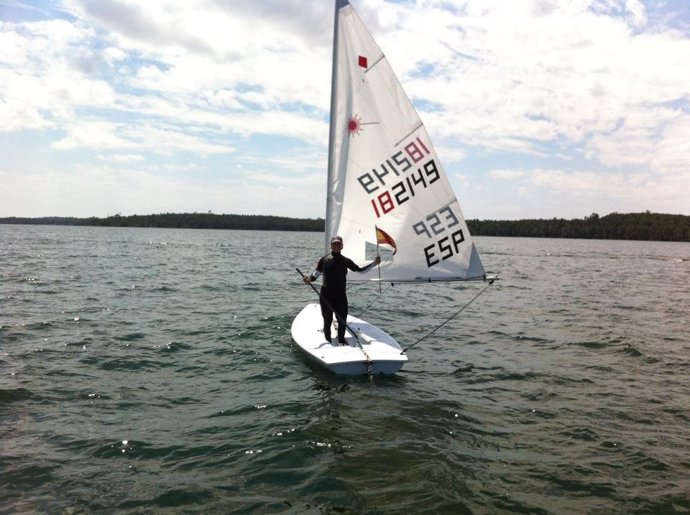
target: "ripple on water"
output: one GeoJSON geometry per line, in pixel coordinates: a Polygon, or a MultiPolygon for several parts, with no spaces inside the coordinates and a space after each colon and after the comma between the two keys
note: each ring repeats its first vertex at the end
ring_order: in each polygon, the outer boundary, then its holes
{"type": "MultiPolygon", "coordinates": [[[[315,296],[301,285],[291,265],[313,264],[322,234],[98,228],[0,228],[1,289],[0,366],[0,469],[5,481],[0,500],[6,510],[21,512],[142,512],[533,513],[666,512],[690,510],[682,482],[688,469],[688,345],[682,316],[689,311],[687,291],[690,269],[670,259],[645,263],[660,244],[488,238],[479,240],[506,274],[478,303],[409,352],[411,361],[395,378],[338,378],[313,365],[292,344],[288,330],[293,316],[315,296]],[[27,247],[10,259],[7,255],[7,230],[13,245],[27,247]],[[653,277],[636,274],[643,267],[660,271],[653,277]]],[[[367,314],[409,344],[459,308],[467,288],[405,285],[391,289],[367,314]]],[[[376,298],[368,285],[355,285],[350,299],[353,314],[376,298]]],[[[663,256],[678,255],[673,245],[663,256]]]]}
{"type": "Polygon", "coordinates": [[[0,406],[11,403],[24,401],[29,400],[35,398],[34,394],[28,389],[21,387],[17,388],[12,388],[8,389],[4,388],[0,388],[0,406]]]}

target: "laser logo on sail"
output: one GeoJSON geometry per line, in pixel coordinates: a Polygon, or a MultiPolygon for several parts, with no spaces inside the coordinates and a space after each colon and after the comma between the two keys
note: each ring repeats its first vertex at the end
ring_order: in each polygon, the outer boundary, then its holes
{"type": "Polygon", "coordinates": [[[362,131],[364,125],[374,125],[380,122],[363,122],[361,118],[355,114],[348,119],[347,125],[347,129],[350,136],[354,136],[359,135],[362,131]]]}

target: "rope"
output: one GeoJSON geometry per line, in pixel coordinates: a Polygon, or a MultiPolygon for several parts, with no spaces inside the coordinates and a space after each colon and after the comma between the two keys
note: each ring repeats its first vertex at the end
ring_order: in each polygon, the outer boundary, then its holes
{"type": "Polygon", "coordinates": [[[382,292],[368,305],[361,311],[359,316],[363,316],[368,310],[371,306],[375,304],[390,288],[394,286],[394,283],[392,283],[382,292]]]}
{"type": "MultiPolygon", "coordinates": [[[[362,310],[358,316],[363,316],[367,312],[369,308],[377,302],[390,288],[394,286],[394,283],[390,283],[390,285],[376,296],[374,300],[362,310]]],[[[370,378],[374,377],[373,376],[372,361],[370,357],[365,350],[363,346],[360,345],[359,348],[365,356],[367,360],[367,372],[370,378]]]]}
{"type": "Polygon", "coordinates": [[[405,354],[408,350],[416,345],[431,335],[439,329],[445,325],[459,314],[470,305],[482,294],[493,284],[494,280],[490,280],[486,286],[481,290],[468,302],[459,310],[441,324],[409,346],[402,350],[400,354],[405,354]]]}

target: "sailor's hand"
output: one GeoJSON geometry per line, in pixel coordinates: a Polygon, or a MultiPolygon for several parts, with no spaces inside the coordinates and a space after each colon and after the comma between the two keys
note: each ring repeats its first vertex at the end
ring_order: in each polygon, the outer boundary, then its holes
{"type": "Polygon", "coordinates": [[[377,255],[374,261],[374,263],[378,265],[379,264],[381,263],[381,259],[379,255],[377,255]]]}
{"type": "Polygon", "coordinates": [[[310,277],[306,276],[303,277],[303,282],[308,285],[311,284],[312,281],[311,281],[310,277]]]}

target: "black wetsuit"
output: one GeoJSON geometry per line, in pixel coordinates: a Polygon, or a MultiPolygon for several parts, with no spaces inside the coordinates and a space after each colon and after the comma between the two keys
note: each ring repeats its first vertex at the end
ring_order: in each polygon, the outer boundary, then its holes
{"type": "MultiPolygon", "coordinates": [[[[348,269],[353,271],[360,272],[366,271],[374,265],[373,263],[364,268],[360,267],[350,259],[338,253],[331,253],[321,258],[315,269],[323,274],[323,281],[321,289],[321,310],[324,321],[324,336],[328,342],[331,338],[331,326],[334,310],[343,321],[347,320],[348,308],[348,302],[346,294],[346,277],[348,269]]],[[[339,322],[337,331],[338,341],[344,344],[346,328],[344,324],[339,322]]]]}

